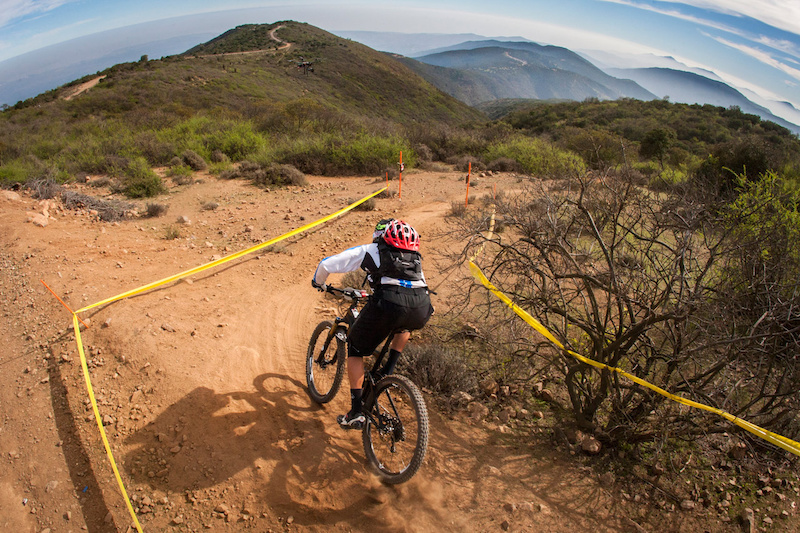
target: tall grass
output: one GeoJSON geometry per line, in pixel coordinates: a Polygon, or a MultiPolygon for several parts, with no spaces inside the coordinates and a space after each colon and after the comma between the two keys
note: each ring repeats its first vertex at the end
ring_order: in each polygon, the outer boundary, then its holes
{"type": "Polygon", "coordinates": [[[509,159],[517,161],[523,171],[529,174],[539,176],[552,176],[585,171],[585,164],[580,157],[557,147],[545,140],[537,137],[515,136],[488,146],[484,155],[488,162],[504,159],[509,159]]]}

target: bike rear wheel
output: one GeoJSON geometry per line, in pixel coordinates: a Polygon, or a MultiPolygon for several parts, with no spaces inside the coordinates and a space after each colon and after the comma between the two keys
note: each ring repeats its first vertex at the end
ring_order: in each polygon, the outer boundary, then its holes
{"type": "Polygon", "coordinates": [[[429,430],[427,410],[421,393],[415,384],[405,376],[391,375],[380,380],[375,386],[375,400],[366,418],[362,438],[366,457],[384,482],[391,484],[398,484],[407,481],[418,471],[426,454],[429,430]]]}
{"type": "Polygon", "coordinates": [[[328,341],[329,333],[334,324],[330,321],[322,321],[315,329],[310,339],[306,359],[306,376],[309,396],[316,402],[321,404],[329,402],[336,394],[341,384],[344,373],[346,354],[345,344],[334,336],[328,341]]]}

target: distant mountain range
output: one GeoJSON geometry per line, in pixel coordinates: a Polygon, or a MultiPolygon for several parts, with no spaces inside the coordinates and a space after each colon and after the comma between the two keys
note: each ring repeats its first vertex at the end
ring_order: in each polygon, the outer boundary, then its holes
{"type": "Polygon", "coordinates": [[[754,103],[737,90],[722,82],[694,73],[667,68],[642,68],[630,69],[610,68],[605,71],[612,75],[631,79],[649,91],[664,98],[668,97],[669,101],[692,104],[708,104],[727,108],[733,106],[739,107],[743,112],[758,115],[763,119],[772,121],[795,132],[800,134],[800,127],[776,116],[767,109],[754,103]]]}
{"type": "Polygon", "coordinates": [[[495,40],[465,42],[429,53],[413,59],[402,59],[408,66],[449,94],[471,105],[504,98],[556,99],[581,100],[588,98],[611,99],[626,97],[649,100],[657,97],[632,81],[616,78],[604,72],[579,55],[565,48],[553,46],[545,46],[530,42],[503,42],[495,40]]]}
{"type": "MultiPolygon", "coordinates": [[[[484,37],[474,34],[407,34],[387,32],[342,32],[335,35],[360,42],[376,50],[394,54],[408,67],[441,90],[470,105],[502,99],[579,100],[588,98],[615,99],[626,97],[647,100],[668,96],[671,102],[707,104],[724,107],[737,106],[743,111],[777,123],[800,135],[800,111],[787,102],[766,102],[749,93],[750,98],[718,79],[710,72],[689,69],[671,58],[633,56],[623,57],[593,51],[580,55],[566,48],[538,44],[519,37],[484,37]],[[628,65],[638,67],[647,63],[660,65],[653,68],[621,68],[628,65]]],[[[217,34],[198,23],[193,34],[173,35],[170,19],[124,28],[75,40],[0,62],[0,104],[10,105],[122,62],[137,60],[146,53],[152,58],[178,54],[217,34]]]]}

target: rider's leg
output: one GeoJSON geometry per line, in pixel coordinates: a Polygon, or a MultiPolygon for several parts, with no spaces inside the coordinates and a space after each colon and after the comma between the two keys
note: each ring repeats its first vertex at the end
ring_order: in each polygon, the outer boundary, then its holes
{"type": "Polygon", "coordinates": [[[403,331],[395,334],[390,345],[390,349],[400,352],[403,350],[410,337],[410,331],[403,331]]]}
{"type": "Polygon", "coordinates": [[[410,337],[410,331],[395,333],[395,334],[390,344],[390,348],[387,359],[384,365],[380,368],[379,373],[384,376],[392,374],[403,349],[410,337]]]}
{"type": "Polygon", "coordinates": [[[364,368],[363,357],[350,355],[347,360],[348,374],[348,379],[350,383],[351,409],[347,414],[338,416],[337,421],[341,426],[351,429],[360,429],[364,421],[364,417],[362,413],[364,368]]]}
{"type": "Polygon", "coordinates": [[[352,356],[347,358],[348,377],[351,389],[363,389],[364,373],[364,362],[362,357],[356,357],[352,356]]]}

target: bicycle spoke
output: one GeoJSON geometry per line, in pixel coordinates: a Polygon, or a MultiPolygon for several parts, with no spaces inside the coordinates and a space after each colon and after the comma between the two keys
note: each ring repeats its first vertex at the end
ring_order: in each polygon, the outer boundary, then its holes
{"type": "Polygon", "coordinates": [[[424,456],[427,445],[427,414],[420,392],[407,379],[400,376],[393,376],[378,384],[378,392],[365,429],[364,436],[365,453],[387,482],[400,483],[411,477],[419,467],[424,456]]]}
{"type": "Polygon", "coordinates": [[[344,368],[341,351],[343,348],[337,339],[329,339],[329,334],[332,327],[331,323],[326,321],[319,324],[312,335],[308,349],[306,361],[306,375],[309,394],[313,400],[319,403],[325,403],[331,400],[337,392],[343,376],[344,368]]]}

